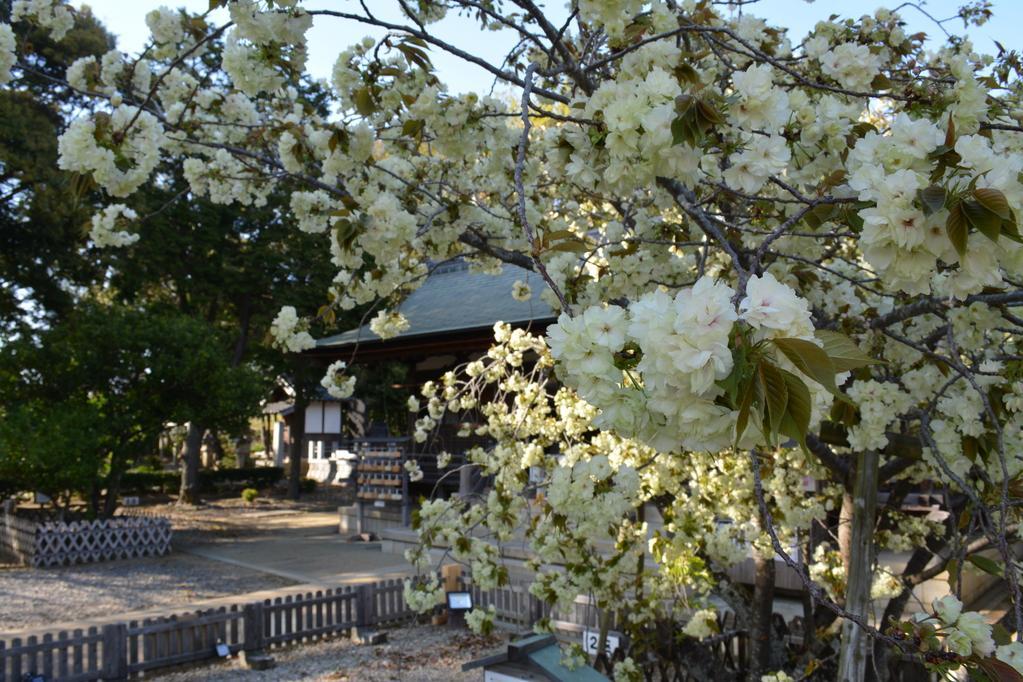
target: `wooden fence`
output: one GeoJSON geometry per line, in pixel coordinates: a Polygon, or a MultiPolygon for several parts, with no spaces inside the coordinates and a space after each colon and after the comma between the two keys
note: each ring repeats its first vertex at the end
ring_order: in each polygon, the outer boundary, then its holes
{"type": "Polygon", "coordinates": [[[147,671],[217,658],[217,644],[225,644],[233,654],[242,650],[255,652],[290,644],[316,640],[360,627],[401,622],[415,616],[403,600],[403,581],[389,580],[383,582],[303,593],[215,609],[136,621],[122,622],[82,630],[51,632],[37,636],[0,640],[0,682],[20,682],[25,673],[42,674],[49,680],[64,682],[87,682],[95,680],[124,680],[147,671]]]}
{"type": "MultiPolygon", "coordinates": [[[[297,643],[308,642],[350,631],[354,628],[408,622],[417,615],[403,601],[403,580],[397,579],[362,585],[292,594],[272,599],[234,604],[216,609],[110,624],[71,631],[48,632],[24,638],[0,639],[0,682],[20,682],[24,673],[43,674],[49,680],[67,682],[89,682],[95,680],[124,680],[149,671],[217,658],[217,645],[224,644],[232,654],[241,651],[256,652],[297,643]]],[[[550,618],[555,629],[572,638],[598,626],[599,612],[583,595],[567,608],[554,608],[530,594],[525,583],[483,590],[466,577],[452,574],[458,588],[472,592],[476,607],[495,606],[497,619],[504,624],[526,629],[542,618],[550,618]]],[[[713,646],[721,660],[742,669],[749,646],[747,633],[737,629],[733,613],[719,615],[719,630],[729,635],[715,638],[713,646]]],[[[799,619],[787,624],[777,613],[775,626],[788,644],[801,637],[799,619]]]]}
{"type": "MultiPolygon", "coordinates": [[[[539,619],[548,618],[552,628],[565,639],[581,638],[586,630],[599,631],[601,611],[594,606],[588,595],[579,595],[569,606],[549,605],[528,592],[528,583],[514,584],[485,590],[474,584],[468,576],[458,574],[457,579],[458,588],[472,592],[474,605],[486,608],[495,606],[495,620],[511,627],[530,628],[539,619]]],[[[740,626],[734,612],[727,610],[717,614],[719,635],[710,638],[701,644],[725,669],[742,677],[741,673],[746,670],[750,648],[750,634],[740,626]]],[[[796,616],[787,621],[780,613],[773,613],[772,628],[781,647],[801,646],[805,636],[803,618],[796,616]]],[[[609,627],[611,631],[620,630],[627,613],[617,612],[610,615],[609,627]]]]}

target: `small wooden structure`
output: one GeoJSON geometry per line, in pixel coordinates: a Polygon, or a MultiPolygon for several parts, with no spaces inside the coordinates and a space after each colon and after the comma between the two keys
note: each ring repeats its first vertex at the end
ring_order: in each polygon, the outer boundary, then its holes
{"type": "Polygon", "coordinates": [[[483,682],[601,682],[609,679],[587,664],[571,670],[561,663],[562,651],[554,635],[535,635],[509,643],[507,651],[464,664],[461,670],[465,671],[481,667],[484,673],[483,682]]]}
{"type": "MultiPolygon", "coordinates": [[[[528,282],[538,293],[544,284],[536,274],[511,265],[504,265],[500,274],[493,275],[474,272],[466,261],[454,261],[435,268],[425,282],[402,302],[397,310],[409,320],[409,328],[392,338],[382,339],[367,325],[316,341],[316,346],[302,354],[324,366],[338,360],[356,364],[399,363],[407,368],[402,384],[394,388],[416,392],[426,381],[435,380],[458,365],[484,356],[494,340],[494,324],[500,321],[541,335],[556,318],[555,312],[537,294],[527,301],[515,300],[510,294],[516,281],[528,282]]],[[[474,446],[490,444],[489,438],[473,434],[459,436],[462,418],[450,410],[442,418],[426,444],[409,450],[424,472],[424,479],[412,485],[414,493],[429,495],[437,486],[458,489],[458,476],[443,476],[436,464],[437,453],[448,452],[454,456],[452,464],[458,467],[464,452],[474,446]]],[[[406,433],[391,436],[411,435],[416,415],[410,413],[406,433]]]]}

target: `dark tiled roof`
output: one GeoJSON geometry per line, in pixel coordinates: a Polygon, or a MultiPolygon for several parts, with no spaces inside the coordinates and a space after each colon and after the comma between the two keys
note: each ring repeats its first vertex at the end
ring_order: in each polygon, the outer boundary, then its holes
{"type": "MultiPolygon", "coordinates": [[[[415,291],[400,305],[399,310],[410,322],[409,329],[395,338],[402,339],[492,327],[498,321],[513,323],[552,319],[556,316],[549,306],[539,298],[545,284],[538,275],[515,266],[504,264],[500,275],[489,275],[470,272],[465,263],[453,263],[437,268],[420,288],[415,291]],[[520,279],[531,286],[534,295],[527,301],[517,301],[511,295],[513,283],[520,279]]],[[[379,342],[380,338],[367,325],[316,341],[318,348],[338,348],[356,343],[379,342]]]]}

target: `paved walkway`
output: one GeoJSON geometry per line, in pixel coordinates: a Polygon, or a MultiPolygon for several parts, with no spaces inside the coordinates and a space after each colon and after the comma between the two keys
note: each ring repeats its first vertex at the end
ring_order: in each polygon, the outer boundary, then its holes
{"type": "Polygon", "coordinates": [[[234,539],[226,542],[175,544],[176,550],[218,561],[287,578],[299,583],[332,586],[377,580],[409,574],[413,569],[400,555],[382,554],[379,543],[351,543],[336,535],[311,535],[283,532],[275,535],[234,539]]]}
{"type": "Polygon", "coordinates": [[[338,516],[336,512],[309,512],[273,511],[262,514],[246,514],[220,519],[221,523],[240,531],[233,538],[220,534],[209,536],[199,533],[189,533],[174,541],[175,550],[293,580],[298,583],[328,586],[366,582],[409,574],[412,568],[401,555],[381,553],[380,543],[351,542],[337,533],[338,516]]]}

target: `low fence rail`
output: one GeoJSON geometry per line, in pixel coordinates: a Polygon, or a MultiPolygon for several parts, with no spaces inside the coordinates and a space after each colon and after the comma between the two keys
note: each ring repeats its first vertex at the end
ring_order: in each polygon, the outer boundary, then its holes
{"type": "Polygon", "coordinates": [[[361,627],[401,622],[415,615],[404,602],[402,580],[389,581],[302,593],[208,610],[81,629],[0,641],[0,682],[20,682],[25,673],[42,674],[50,680],[65,682],[90,682],[96,680],[124,680],[148,671],[211,659],[218,656],[217,646],[222,643],[232,652],[257,651],[319,639],[361,627]]]}
{"type": "MultiPolygon", "coordinates": [[[[43,633],[23,638],[0,639],[0,682],[20,682],[26,673],[45,675],[48,680],[67,682],[91,682],[95,680],[126,680],[147,672],[216,658],[218,645],[224,644],[231,653],[260,651],[330,637],[357,628],[408,622],[417,616],[403,601],[403,580],[396,579],[367,584],[296,593],[258,601],[240,602],[219,608],[73,630],[43,633]]],[[[583,595],[567,608],[553,608],[531,594],[523,583],[483,590],[465,576],[449,574],[454,583],[448,587],[471,591],[476,607],[495,606],[497,621],[526,630],[541,618],[548,618],[556,630],[573,637],[598,627],[600,613],[583,595]]],[[[725,633],[712,643],[722,660],[741,670],[749,647],[747,632],[738,629],[733,613],[719,615],[719,631],[725,633]]],[[[798,618],[788,624],[776,613],[775,626],[787,643],[802,637],[802,628],[798,618]]],[[[612,618],[611,629],[619,624],[612,618]]]]}

